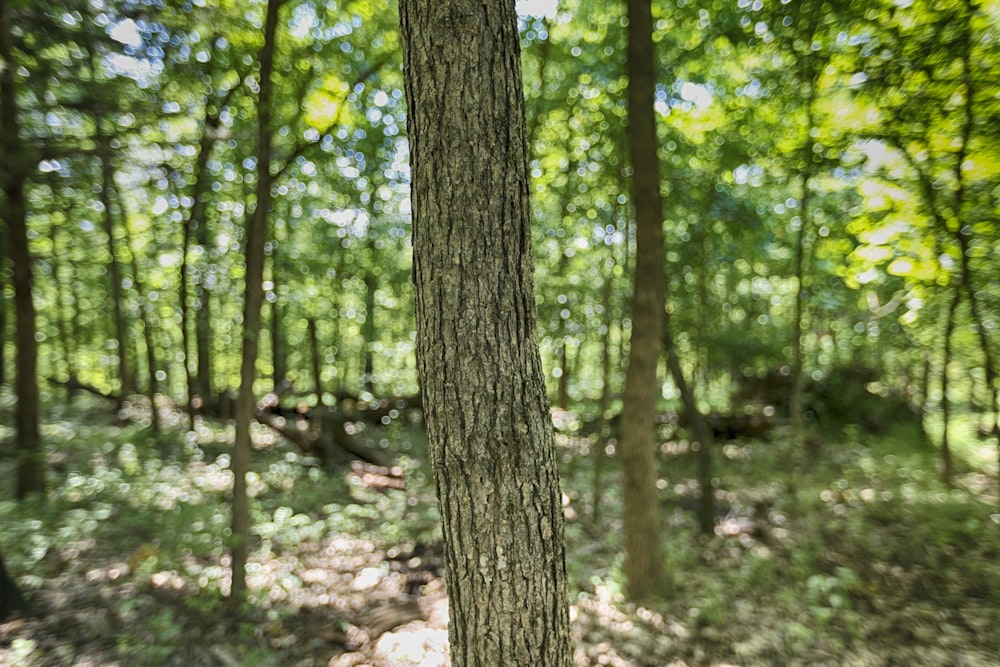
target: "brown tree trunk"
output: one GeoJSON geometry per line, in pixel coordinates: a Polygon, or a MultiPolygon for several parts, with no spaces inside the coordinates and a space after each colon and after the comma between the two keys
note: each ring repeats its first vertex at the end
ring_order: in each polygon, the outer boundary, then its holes
{"type": "Polygon", "coordinates": [[[118,373],[121,386],[121,395],[124,396],[135,390],[135,382],[130,361],[128,330],[124,312],[124,295],[122,281],[122,274],[115,237],[111,192],[114,187],[110,140],[103,135],[101,115],[95,113],[95,135],[101,171],[101,180],[99,196],[103,209],[103,221],[108,244],[110,289],[115,335],[117,341],[118,373]]]}
{"type": "Polygon", "coordinates": [[[609,245],[609,260],[605,265],[606,277],[602,292],[602,304],[604,311],[606,330],[601,338],[602,343],[601,358],[601,393],[599,399],[597,413],[597,435],[594,447],[594,455],[592,485],[592,521],[596,526],[601,520],[601,505],[603,493],[603,476],[607,460],[607,445],[611,434],[610,421],[608,412],[611,398],[611,348],[610,333],[613,316],[614,272],[616,261],[614,245],[609,245]]]}
{"type": "Polygon", "coordinates": [[[803,168],[801,190],[799,225],[796,235],[795,262],[796,290],[795,294],[792,348],[793,352],[791,393],[789,399],[789,415],[794,436],[801,437],[804,427],[803,393],[804,385],[804,361],[805,355],[804,340],[807,293],[806,276],[809,242],[809,227],[811,199],[810,186],[814,170],[813,151],[814,143],[812,132],[815,125],[813,108],[818,75],[814,58],[806,56],[804,67],[808,78],[806,94],[806,139],[802,150],[803,168]]]}
{"type": "Polygon", "coordinates": [[[629,116],[628,133],[632,168],[632,196],[636,221],[636,250],[632,307],[632,331],[623,399],[621,451],[624,479],[625,572],[629,597],[636,600],[654,598],[667,592],[656,481],[657,469],[654,424],[656,401],[659,394],[658,363],[664,318],[665,276],[663,263],[664,245],[659,168],[654,110],[655,73],[650,0],[629,0],[628,88],[629,116]]]}
{"type": "Polygon", "coordinates": [[[277,16],[281,0],[268,0],[264,31],[264,41],[260,54],[258,109],[258,141],[256,203],[247,226],[245,257],[245,295],[243,319],[243,340],[232,465],[234,480],[232,507],[232,579],[231,598],[234,608],[241,604],[246,594],[245,569],[249,553],[250,519],[246,477],[249,467],[251,444],[250,428],[255,410],[254,382],[261,327],[261,317],[264,253],[271,196],[272,175],[270,169],[271,141],[271,105],[273,60],[275,47],[277,16]]]}
{"type": "MultiPolygon", "coordinates": [[[[370,269],[364,278],[365,290],[365,319],[363,325],[363,383],[364,390],[374,395],[374,368],[373,359],[376,334],[375,320],[377,279],[370,269]]],[[[373,253],[373,244],[369,239],[369,247],[373,253]]]]}
{"type": "Polygon", "coordinates": [[[321,370],[322,364],[319,347],[316,319],[310,316],[307,321],[309,340],[311,355],[311,365],[313,380],[314,390],[316,394],[316,403],[317,413],[322,413],[324,406],[324,401],[321,370]]]}
{"type": "Polygon", "coordinates": [[[129,252],[133,284],[139,304],[140,309],[139,320],[142,326],[146,355],[148,375],[148,398],[150,403],[151,417],[150,427],[153,433],[160,433],[161,427],[156,401],[156,397],[159,392],[159,382],[157,376],[157,360],[152,323],[152,316],[153,308],[147,301],[142,281],[140,277],[136,255],[132,248],[128,219],[123,206],[122,226],[126,248],[129,252]]]}
{"type": "MultiPolygon", "coordinates": [[[[61,252],[59,244],[58,224],[53,221],[50,225],[50,239],[52,246],[51,266],[52,276],[55,288],[55,300],[53,307],[55,324],[64,363],[67,378],[73,378],[77,376],[73,361],[73,357],[70,347],[70,340],[63,305],[65,301],[63,290],[64,281],[62,274],[60,258],[61,252]]],[[[67,387],[67,404],[72,403],[75,393],[73,389],[67,387]]],[[[72,271],[69,282],[73,282],[72,271]]]]}
{"type": "Polygon", "coordinates": [[[209,237],[207,212],[211,194],[212,177],[207,166],[219,132],[221,114],[239,85],[234,85],[220,98],[213,100],[206,99],[198,154],[194,169],[194,181],[191,197],[192,202],[184,227],[180,288],[185,369],[190,404],[196,395],[200,398],[199,405],[212,398],[210,341],[211,335],[210,304],[208,282],[210,271],[208,252],[209,237]],[[196,329],[193,344],[191,338],[191,307],[188,298],[192,276],[197,276],[193,286],[193,295],[196,304],[194,319],[196,329]],[[190,264],[190,252],[192,240],[201,248],[200,260],[195,267],[190,264]],[[190,363],[192,351],[196,359],[196,368],[192,369],[190,363]]]}
{"type": "Polygon", "coordinates": [[[38,427],[39,413],[39,394],[37,380],[37,354],[35,310],[33,300],[32,262],[28,244],[25,184],[31,160],[20,137],[16,89],[16,65],[13,59],[12,30],[9,3],[0,1],[0,145],[3,157],[0,161],[0,185],[3,189],[5,207],[2,211],[7,235],[7,249],[12,259],[12,277],[16,317],[15,338],[17,352],[14,389],[17,400],[14,415],[18,459],[16,497],[21,499],[30,494],[45,492],[45,461],[38,427]]]}
{"type": "Polygon", "coordinates": [[[946,484],[950,485],[952,480],[952,460],[949,433],[951,406],[948,396],[949,386],[948,367],[951,361],[952,353],[952,339],[956,325],[957,313],[962,291],[960,286],[956,286],[949,305],[945,325],[943,347],[943,357],[941,373],[941,400],[942,422],[941,461],[940,472],[942,479],[946,484]]]}
{"type": "Polygon", "coordinates": [[[703,414],[699,411],[693,388],[693,383],[689,384],[686,380],[674,342],[674,335],[670,316],[666,315],[663,338],[668,368],[681,396],[686,416],[691,428],[694,440],[698,445],[697,465],[700,497],[699,512],[699,527],[702,534],[709,535],[714,533],[715,500],[712,479],[712,452],[714,445],[714,439],[703,414]]]}
{"type": "Polygon", "coordinates": [[[274,293],[274,301],[270,301],[270,312],[272,364],[272,390],[279,394],[287,390],[288,382],[288,376],[282,313],[282,309],[275,289],[274,293]]]}
{"type": "Polygon", "coordinates": [[[571,662],[561,498],[545,384],[537,344],[537,317],[534,298],[523,96],[515,4],[504,0],[402,0],[400,7],[413,181],[413,242],[418,364],[431,460],[435,472],[445,548],[446,579],[450,606],[451,662],[456,666],[567,667],[571,662]]]}
{"type": "MultiPolygon", "coordinates": [[[[973,277],[971,245],[973,237],[972,225],[965,225],[962,215],[965,198],[965,181],[963,169],[975,121],[975,96],[977,92],[972,73],[972,40],[971,29],[967,24],[961,44],[962,52],[962,80],[965,88],[963,110],[963,124],[961,148],[955,160],[954,176],[957,184],[954,209],[959,218],[958,223],[953,233],[961,249],[960,266],[963,284],[969,302],[972,319],[977,331],[983,357],[983,363],[989,410],[993,413],[990,426],[990,434],[998,437],[998,466],[1000,466],[1000,391],[997,386],[997,372],[987,326],[980,309],[980,292],[975,289],[973,277]]],[[[1000,485],[1000,468],[998,468],[998,485],[1000,485]]]]}

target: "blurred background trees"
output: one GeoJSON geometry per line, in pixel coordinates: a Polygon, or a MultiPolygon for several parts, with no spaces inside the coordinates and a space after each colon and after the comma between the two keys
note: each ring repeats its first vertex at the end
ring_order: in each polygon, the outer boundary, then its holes
{"type": "MultiPolygon", "coordinates": [[[[33,393],[90,390],[120,398],[141,391],[157,402],[219,412],[239,385],[246,233],[262,172],[270,175],[273,203],[266,223],[256,396],[277,388],[290,401],[315,405],[314,379],[322,385],[326,406],[344,394],[363,400],[416,394],[409,235],[409,176],[397,18],[394,3],[283,1],[275,36],[270,150],[263,157],[258,132],[265,2],[117,0],[2,1],[2,58],[3,226],[0,377],[16,394],[25,493],[41,488],[33,393]]],[[[699,408],[722,434],[784,424],[805,435],[850,425],[878,429],[895,420],[915,420],[943,455],[942,473],[950,476],[949,434],[973,428],[996,437],[1000,230],[998,222],[998,11],[995,3],[910,1],[692,4],[678,0],[653,6],[654,104],[672,344],[699,408]]],[[[637,266],[631,165],[628,159],[625,3],[520,3],[541,349],[551,401],[594,429],[595,513],[600,505],[600,470],[614,450],[614,416],[620,412],[631,332],[631,285],[637,266]]],[[[681,410],[679,385],[663,366],[657,374],[657,412],[681,410]]]]}

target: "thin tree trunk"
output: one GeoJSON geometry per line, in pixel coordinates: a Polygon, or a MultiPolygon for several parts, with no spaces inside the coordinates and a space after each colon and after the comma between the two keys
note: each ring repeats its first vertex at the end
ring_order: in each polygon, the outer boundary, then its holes
{"type": "Polygon", "coordinates": [[[95,135],[101,172],[101,181],[99,191],[99,197],[103,210],[103,218],[109,256],[110,295],[112,300],[112,308],[114,327],[117,344],[118,371],[122,396],[131,392],[136,388],[130,360],[128,330],[124,310],[123,278],[117,248],[111,191],[114,187],[110,140],[103,133],[101,115],[95,112],[95,135]]]}
{"type": "Polygon", "coordinates": [[[812,133],[815,124],[813,107],[816,93],[817,75],[812,57],[806,57],[806,64],[808,79],[806,97],[806,140],[802,150],[804,164],[802,176],[799,225],[796,236],[795,263],[796,285],[793,330],[792,384],[789,402],[789,415],[794,436],[801,437],[804,426],[803,417],[804,359],[805,355],[804,342],[807,289],[805,276],[809,243],[809,234],[811,197],[810,186],[813,175],[813,148],[814,144],[812,133]]]}
{"type": "Polygon", "coordinates": [[[316,403],[317,413],[321,413],[324,406],[324,401],[321,369],[322,363],[318,340],[317,326],[315,318],[310,317],[307,321],[309,339],[311,355],[311,360],[314,390],[316,395],[316,403]]]}
{"type": "Polygon", "coordinates": [[[714,534],[715,501],[712,480],[712,450],[714,446],[714,439],[703,414],[699,410],[692,386],[686,380],[674,342],[674,336],[671,318],[669,313],[666,317],[663,336],[668,368],[681,396],[685,412],[698,448],[697,465],[700,496],[699,513],[699,527],[702,534],[709,535],[714,534]]]}
{"type": "Polygon", "coordinates": [[[161,426],[156,401],[156,397],[159,391],[159,382],[157,376],[157,361],[152,324],[152,307],[147,301],[142,281],[140,277],[136,255],[132,248],[129,228],[128,217],[122,204],[122,226],[126,248],[129,252],[133,284],[139,304],[140,310],[139,320],[142,325],[148,371],[148,398],[150,403],[151,417],[150,427],[153,433],[161,432],[161,426]]]}
{"type": "Polygon", "coordinates": [[[624,509],[625,569],[629,597],[634,600],[654,598],[667,592],[656,482],[657,470],[654,424],[656,402],[659,395],[658,364],[664,319],[665,277],[663,262],[664,246],[659,168],[654,110],[655,71],[650,0],[629,0],[628,86],[629,118],[628,132],[632,168],[632,194],[636,223],[636,246],[630,352],[623,399],[621,451],[624,476],[624,509]]]}
{"type": "MultiPolygon", "coordinates": [[[[568,356],[568,341],[567,324],[572,314],[569,301],[565,294],[561,294],[558,303],[562,307],[558,309],[557,342],[557,360],[559,375],[557,379],[555,405],[564,410],[568,409],[569,397],[569,380],[570,372],[568,356]]],[[[563,224],[567,217],[572,215],[571,209],[573,192],[571,186],[574,174],[577,168],[575,159],[568,159],[565,172],[566,182],[564,186],[560,212],[559,224],[563,224]]],[[[569,256],[563,250],[558,259],[556,277],[565,284],[569,256]]],[[[572,155],[572,149],[571,142],[567,139],[565,148],[567,154],[572,155]]],[[[568,139],[572,136],[567,134],[568,139]]]]}
{"type": "Polygon", "coordinates": [[[191,195],[192,203],[184,224],[182,258],[179,289],[181,301],[184,358],[189,405],[193,405],[196,395],[198,405],[202,406],[212,397],[210,344],[211,336],[210,305],[207,281],[209,273],[208,260],[208,245],[209,241],[207,212],[211,194],[212,177],[208,169],[208,165],[220,125],[220,116],[236,86],[214,105],[206,99],[198,154],[194,168],[194,182],[191,195]],[[195,314],[196,333],[194,339],[195,349],[192,350],[190,305],[189,300],[191,272],[190,255],[192,238],[201,249],[200,274],[194,285],[194,297],[197,303],[195,314]],[[193,351],[197,366],[192,370],[190,362],[193,351]]]}
{"type": "Polygon", "coordinates": [[[7,236],[7,248],[12,259],[12,277],[16,317],[15,340],[17,353],[14,391],[18,401],[13,414],[16,432],[17,466],[16,498],[22,499],[30,494],[45,492],[45,460],[38,428],[39,412],[39,394],[37,380],[37,354],[35,310],[33,300],[32,262],[28,242],[25,185],[31,159],[20,137],[16,71],[17,67],[13,58],[12,29],[9,3],[0,1],[0,145],[3,149],[0,176],[6,206],[3,215],[7,236]]]}
{"type": "Polygon", "coordinates": [[[537,343],[537,316],[534,298],[523,95],[515,7],[506,0],[402,0],[400,6],[412,171],[414,270],[418,365],[431,461],[435,472],[444,539],[446,578],[450,609],[451,664],[457,667],[568,667],[572,661],[568,616],[561,497],[546,390],[537,343]]]}
{"type": "MultiPolygon", "coordinates": [[[[990,431],[991,435],[998,436],[998,466],[1000,466],[1000,390],[997,386],[997,373],[987,326],[980,310],[979,294],[974,285],[971,254],[972,226],[963,224],[962,212],[965,202],[965,181],[963,168],[975,120],[974,105],[976,92],[971,70],[971,35],[968,26],[961,43],[962,53],[962,79],[964,87],[963,122],[961,147],[955,159],[954,177],[957,184],[954,209],[958,217],[954,235],[960,247],[960,267],[964,289],[968,298],[973,322],[976,328],[983,356],[984,373],[990,410],[993,414],[990,431]]],[[[1000,484],[1000,467],[998,467],[998,484],[1000,484]]],[[[967,8],[971,13],[973,9],[967,2],[967,8]]]]}
{"type": "MultiPolygon", "coordinates": [[[[197,397],[197,390],[194,376],[190,365],[192,348],[191,343],[190,324],[191,320],[189,298],[189,258],[192,234],[192,225],[194,204],[187,220],[184,221],[182,232],[181,260],[179,270],[179,280],[178,289],[180,309],[180,319],[183,365],[188,411],[191,417],[191,427],[194,428],[194,415],[204,406],[205,396],[197,397]]],[[[199,167],[201,160],[201,153],[199,153],[199,167]]]]}
{"type": "Polygon", "coordinates": [[[270,324],[272,363],[272,381],[273,391],[278,394],[286,390],[288,382],[287,377],[287,363],[282,306],[278,294],[278,278],[283,274],[279,259],[279,245],[276,239],[276,231],[272,231],[270,247],[270,277],[269,294],[265,294],[265,298],[270,304],[270,324]]]}
{"type": "Polygon", "coordinates": [[[195,241],[202,251],[202,259],[194,286],[194,297],[196,306],[195,315],[196,377],[196,393],[205,401],[214,396],[212,365],[212,304],[210,284],[212,280],[213,267],[210,263],[208,250],[210,243],[210,237],[208,231],[207,216],[203,214],[198,218],[193,218],[195,224],[195,241]]]}
{"type": "Polygon", "coordinates": [[[946,484],[950,485],[952,480],[952,459],[949,434],[950,418],[950,402],[948,397],[949,385],[948,368],[952,355],[952,339],[956,324],[958,306],[961,300],[961,287],[955,287],[953,296],[950,302],[945,325],[943,347],[943,359],[941,373],[941,389],[942,431],[941,454],[941,477],[946,484]]]}
{"type": "MultiPolygon", "coordinates": [[[[365,319],[363,325],[363,387],[369,394],[374,394],[374,368],[373,359],[376,334],[375,319],[377,280],[370,270],[364,276],[365,292],[365,319]]],[[[373,244],[369,241],[370,249],[373,244]]]]}
{"type": "Polygon", "coordinates": [[[603,492],[603,477],[607,456],[606,450],[610,433],[610,425],[608,411],[610,403],[611,357],[610,328],[612,320],[612,304],[615,258],[613,246],[609,246],[610,263],[606,265],[607,271],[602,293],[602,301],[607,329],[602,337],[601,368],[601,393],[599,398],[597,420],[598,429],[594,450],[592,489],[592,521],[596,526],[601,519],[600,508],[603,492]]]}
{"type": "MultiPolygon", "coordinates": [[[[52,253],[51,258],[53,283],[55,283],[55,302],[53,306],[55,323],[67,378],[72,379],[76,377],[70,346],[70,342],[65,319],[63,306],[65,301],[63,290],[64,281],[62,275],[62,269],[60,259],[61,252],[58,244],[59,238],[58,230],[59,226],[53,221],[50,225],[50,239],[52,246],[52,253]]],[[[75,393],[73,389],[67,385],[66,399],[68,404],[72,403],[75,393]]],[[[70,282],[73,280],[71,275],[70,282]]]]}
{"type": "Polygon", "coordinates": [[[249,469],[251,442],[250,430],[255,407],[254,383],[256,378],[255,367],[258,353],[263,295],[262,286],[267,223],[271,202],[272,177],[270,167],[271,145],[271,115],[272,76],[278,12],[282,0],[268,0],[264,31],[264,41],[260,54],[259,91],[257,106],[258,116],[258,141],[256,203],[247,226],[245,261],[246,266],[243,326],[243,341],[232,465],[234,480],[232,508],[232,540],[231,549],[232,571],[231,601],[236,609],[246,597],[246,583],[245,570],[249,551],[250,519],[246,477],[249,469]]]}

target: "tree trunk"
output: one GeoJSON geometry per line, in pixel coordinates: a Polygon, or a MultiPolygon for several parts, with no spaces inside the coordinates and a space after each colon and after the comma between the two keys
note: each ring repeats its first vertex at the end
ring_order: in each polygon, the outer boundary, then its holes
{"type": "Polygon", "coordinates": [[[156,401],[159,388],[159,383],[157,375],[157,360],[152,323],[153,307],[148,303],[139,272],[135,253],[132,249],[128,218],[123,206],[122,226],[126,248],[129,251],[133,284],[139,304],[140,310],[139,319],[142,326],[148,372],[148,398],[150,403],[151,417],[150,427],[153,433],[160,433],[161,427],[156,401]]]}
{"type": "MultiPolygon", "coordinates": [[[[52,246],[51,266],[52,276],[55,288],[55,300],[53,307],[55,324],[61,350],[67,378],[72,378],[77,376],[73,361],[73,357],[70,347],[70,340],[63,305],[65,301],[63,290],[64,282],[61,269],[59,239],[58,230],[60,226],[53,221],[50,224],[50,239],[52,246]]],[[[71,388],[67,388],[66,403],[71,404],[75,394],[71,388]]],[[[69,282],[73,283],[73,276],[71,271],[69,282]]]]}
{"type": "Polygon", "coordinates": [[[703,414],[699,411],[693,389],[693,383],[689,384],[686,380],[674,342],[674,336],[671,318],[666,315],[663,337],[668,368],[681,396],[686,416],[691,428],[694,440],[698,445],[697,465],[700,497],[699,512],[699,527],[702,534],[709,535],[714,533],[715,500],[712,479],[712,451],[714,444],[714,439],[703,414]]]}
{"type": "Polygon", "coordinates": [[[121,388],[121,395],[124,396],[135,390],[135,382],[130,361],[128,331],[124,311],[124,297],[121,268],[115,238],[111,191],[114,187],[110,140],[103,135],[101,116],[95,112],[95,135],[101,171],[101,182],[99,192],[99,198],[103,208],[103,220],[108,243],[110,288],[115,335],[117,340],[118,372],[121,388]]]}
{"type": "MultiPolygon", "coordinates": [[[[1000,466],[1000,391],[997,386],[997,374],[988,328],[980,308],[980,293],[975,288],[973,277],[971,249],[973,230],[972,225],[963,224],[962,212],[965,201],[965,181],[963,169],[975,121],[975,96],[977,92],[973,82],[971,58],[972,36],[967,24],[961,43],[962,55],[962,78],[965,89],[964,95],[962,137],[961,148],[955,160],[954,176],[957,184],[954,208],[959,220],[953,233],[961,249],[960,266],[963,284],[969,303],[973,323],[976,328],[982,352],[989,411],[993,413],[990,426],[990,434],[998,437],[998,466],[1000,466]]],[[[998,468],[998,485],[1000,485],[1000,468],[998,468]]]]}
{"type": "Polygon", "coordinates": [[[22,499],[30,494],[45,492],[45,461],[38,427],[39,411],[39,394],[37,380],[37,354],[35,310],[33,300],[32,262],[28,244],[25,182],[31,160],[20,137],[16,89],[16,65],[13,58],[12,31],[9,2],[0,2],[0,145],[3,149],[0,165],[0,183],[5,195],[3,214],[7,236],[7,249],[11,255],[16,320],[15,341],[17,348],[15,390],[17,401],[14,413],[18,459],[16,497],[22,499]]]}
{"type": "Polygon", "coordinates": [[[321,370],[322,362],[320,355],[318,339],[317,326],[315,318],[310,317],[307,321],[309,340],[311,355],[311,365],[313,380],[314,390],[316,394],[316,409],[317,413],[322,413],[324,406],[324,401],[321,370]]]}
{"type": "Polygon", "coordinates": [[[943,357],[941,373],[941,395],[942,425],[941,462],[940,473],[943,481],[950,486],[952,479],[952,460],[949,433],[951,406],[948,396],[949,386],[948,367],[950,363],[952,354],[952,339],[956,325],[957,313],[962,291],[960,286],[956,286],[950,302],[945,324],[943,347],[943,357]]]}
{"type": "Polygon", "coordinates": [[[515,4],[502,0],[402,0],[400,7],[413,181],[413,243],[418,365],[431,461],[435,472],[445,548],[446,579],[450,606],[451,662],[456,666],[568,667],[572,660],[568,615],[561,498],[545,384],[537,344],[537,316],[534,297],[523,98],[515,4]]]}
{"type": "MultiPolygon", "coordinates": [[[[374,395],[374,370],[373,359],[376,333],[375,318],[377,280],[370,268],[364,277],[365,289],[365,319],[363,325],[363,383],[364,390],[374,395]]],[[[373,245],[369,240],[369,247],[373,245]]]]}
{"type": "MultiPolygon", "coordinates": [[[[789,415],[791,422],[793,435],[798,438],[802,435],[804,426],[803,417],[804,359],[805,355],[804,342],[807,289],[805,275],[807,268],[807,256],[809,245],[809,222],[811,199],[810,187],[814,169],[813,152],[814,142],[812,132],[815,125],[813,108],[818,75],[814,58],[806,56],[804,65],[807,77],[806,106],[806,138],[802,151],[803,167],[801,190],[799,225],[796,236],[795,260],[796,290],[795,295],[792,348],[793,352],[791,394],[789,398],[789,415]]],[[[810,33],[816,33],[814,27],[810,33]]]]}
{"type": "Polygon", "coordinates": [[[277,17],[281,0],[268,0],[264,32],[264,42],[260,54],[258,109],[258,146],[256,196],[255,206],[247,226],[245,258],[246,267],[243,324],[243,341],[232,465],[234,480],[232,508],[232,579],[231,598],[234,608],[238,608],[246,596],[245,568],[249,552],[250,520],[246,477],[249,467],[251,444],[250,428],[255,410],[254,382],[261,327],[262,285],[267,222],[271,201],[272,178],[270,168],[271,142],[271,104],[272,84],[271,79],[275,46],[277,17]]]}
{"type": "Polygon", "coordinates": [[[617,264],[613,245],[609,245],[609,261],[605,263],[606,277],[602,292],[602,303],[606,325],[606,330],[601,338],[602,346],[600,363],[601,369],[601,392],[598,404],[597,424],[598,428],[596,442],[594,446],[594,455],[592,485],[592,521],[596,526],[601,520],[601,505],[603,493],[603,475],[608,456],[607,447],[610,436],[610,421],[608,413],[611,397],[611,350],[610,331],[613,318],[614,270],[617,264]]]}
{"type": "Polygon", "coordinates": [[[271,319],[270,317],[272,353],[272,390],[279,394],[286,390],[288,385],[288,377],[282,313],[282,309],[275,289],[274,293],[274,300],[270,302],[271,319]]]}
{"type": "MultiPolygon", "coordinates": [[[[211,289],[213,268],[211,264],[209,251],[210,239],[208,228],[207,209],[203,203],[192,212],[195,242],[201,250],[201,260],[196,272],[197,279],[194,284],[196,365],[195,372],[196,394],[202,397],[202,403],[214,396],[212,372],[212,310],[211,289]]],[[[211,179],[206,167],[206,179],[211,179]]],[[[209,196],[206,187],[205,198],[209,196]]]]}
{"type": "Polygon", "coordinates": [[[206,99],[198,154],[194,169],[194,181],[191,197],[192,203],[184,224],[182,258],[179,289],[181,302],[185,371],[190,406],[195,396],[199,397],[198,404],[203,406],[212,396],[209,349],[211,337],[209,291],[206,282],[209,274],[208,263],[208,245],[209,241],[207,213],[211,192],[212,179],[208,165],[220,125],[220,116],[235,86],[222,99],[215,102],[206,99]],[[192,238],[201,249],[198,280],[194,282],[195,316],[196,333],[192,350],[190,305],[188,298],[192,267],[189,258],[192,238]],[[192,369],[190,364],[191,352],[195,351],[196,369],[192,369]]]}
{"type": "Polygon", "coordinates": [[[657,373],[664,317],[665,277],[663,262],[664,246],[657,139],[653,104],[655,80],[650,0],[629,0],[628,88],[630,157],[633,169],[632,194],[636,223],[636,246],[630,351],[623,398],[621,451],[624,479],[625,572],[629,597],[635,600],[649,599],[666,593],[666,583],[656,482],[657,464],[653,423],[659,389],[657,373]]]}

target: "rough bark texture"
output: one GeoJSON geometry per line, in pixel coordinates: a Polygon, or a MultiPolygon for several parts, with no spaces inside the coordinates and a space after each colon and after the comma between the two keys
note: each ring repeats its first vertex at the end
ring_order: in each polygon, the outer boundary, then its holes
{"type": "Polygon", "coordinates": [[[632,195],[636,220],[636,247],[630,352],[623,397],[621,453],[624,478],[624,522],[627,588],[630,598],[640,600],[658,596],[664,592],[665,579],[660,516],[657,501],[654,426],[655,406],[659,388],[657,373],[664,319],[665,279],[663,264],[664,240],[662,228],[662,203],[654,110],[654,59],[650,0],[629,0],[628,86],[630,159],[633,168],[632,195]]]}
{"type": "Polygon", "coordinates": [[[232,465],[234,480],[232,508],[232,579],[231,600],[238,605],[246,595],[245,567],[247,561],[250,523],[246,478],[249,466],[251,443],[250,427],[255,413],[254,381],[261,326],[262,289],[265,241],[271,198],[272,179],[270,169],[271,139],[271,80],[278,9],[282,0],[268,0],[264,40],[260,56],[258,111],[258,142],[256,198],[255,206],[247,227],[245,261],[246,265],[242,355],[232,465]]]}
{"type": "Polygon", "coordinates": [[[452,665],[559,667],[571,664],[561,501],[544,380],[537,345],[521,71],[514,3],[502,0],[403,0],[400,4],[413,183],[414,268],[418,362],[431,459],[435,472],[443,529],[450,610],[449,633],[452,665]]]}
{"type": "Polygon", "coordinates": [[[12,278],[16,319],[15,338],[17,352],[14,387],[17,403],[14,413],[18,462],[16,497],[23,498],[29,494],[44,491],[45,483],[44,454],[38,428],[39,404],[35,310],[32,297],[33,279],[27,232],[25,190],[25,180],[30,158],[26,156],[20,135],[17,103],[9,4],[0,1],[0,156],[0,185],[4,193],[2,215],[6,228],[7,249],[12,259],[12,278]]]}

